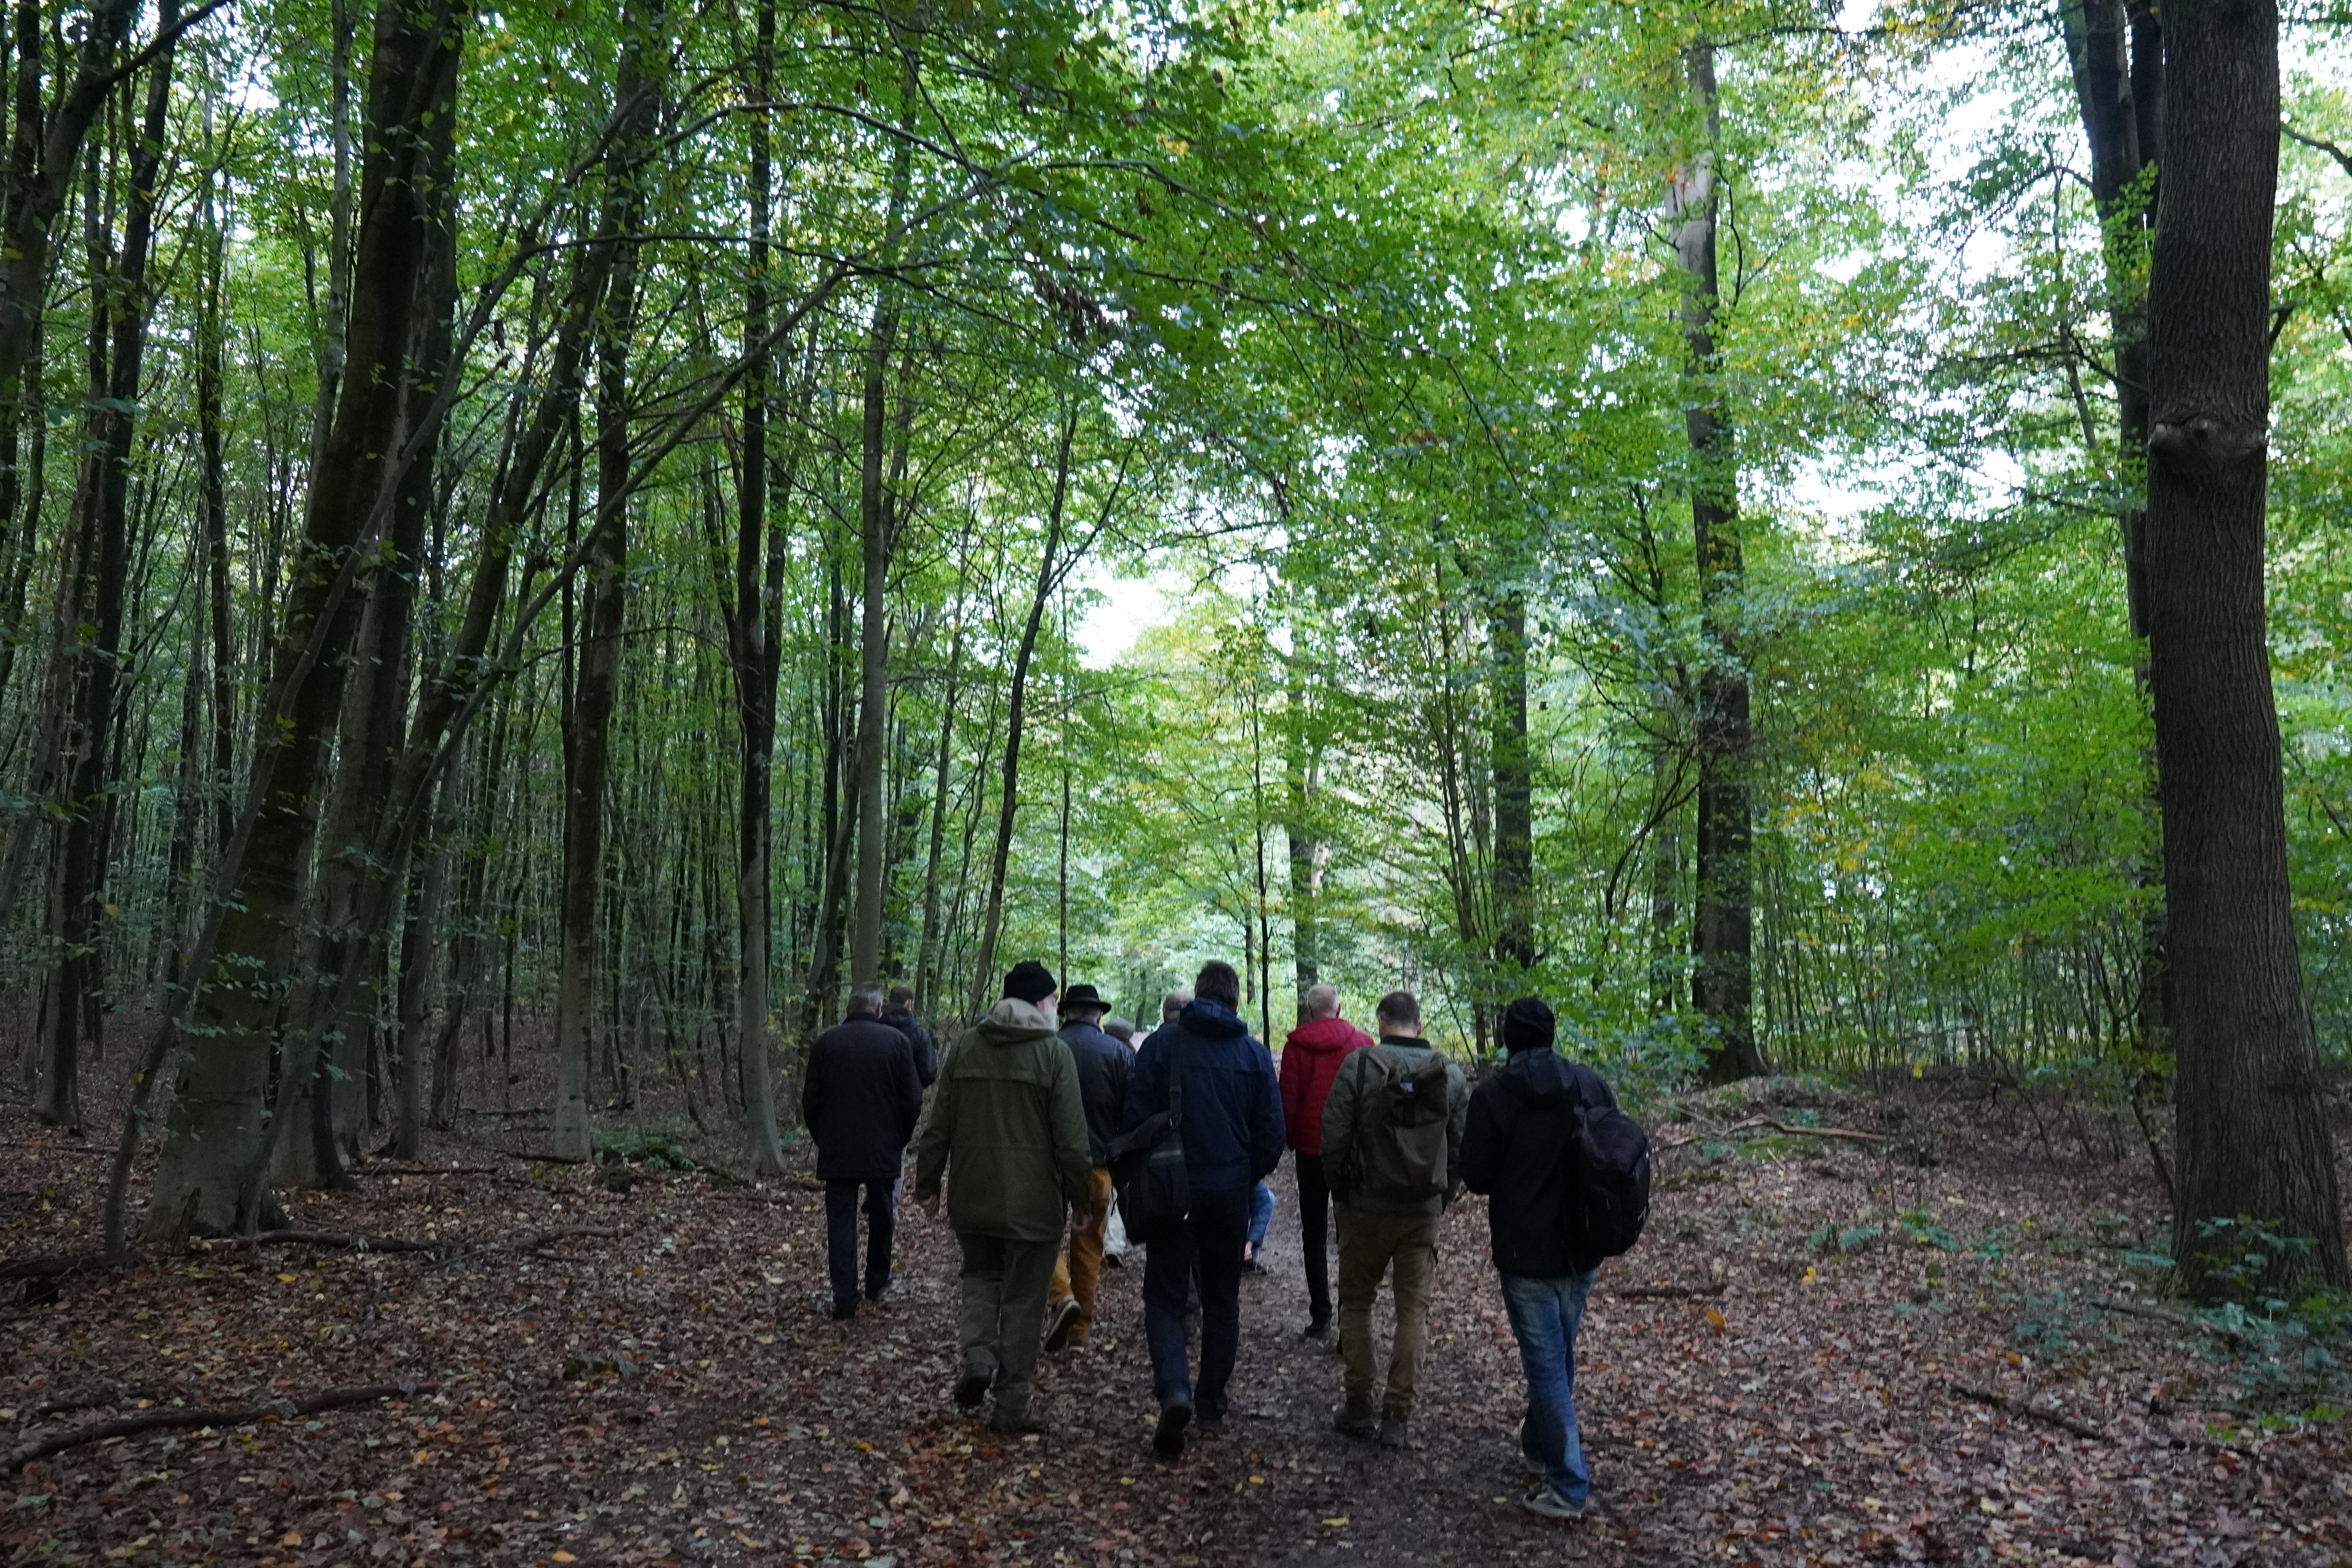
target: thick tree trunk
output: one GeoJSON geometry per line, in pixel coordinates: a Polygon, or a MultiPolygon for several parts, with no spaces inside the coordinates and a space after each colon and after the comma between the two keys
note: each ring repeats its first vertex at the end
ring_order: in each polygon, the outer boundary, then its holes
{"type": "Polygon", "coordinates": [[[1701,117],[1703,146],[1672,184],[1669,205],[1676,261],[1684,274],[1685,418],[1692,458],[1691,491],[1705,662],[1699,674],[1695,747],[1698,764],[1693,1004],[1710,1029],[1704,1074],[1712,1082],[1728,1082],[1764,1071],[1752,1025],[1751,752],[1749,686],[1737,643],[1744,575],[1738,502],[1738,471],[1732,435],[1720,412],[1720,365],[1714,331],[1718,296],[1717,220],[1720,127],[1712,44],[1699,44],[1687,52],[1689,80],[1701,117]]]}
{"type": "Polygon", "coordinates": [[[616,237],[598,345],[596,462],[598,503],[583,571],[585,593],[575,689],[564,727],[565,798],[556,1018],[557,1091],[551,1134],[555,1152],[584,1160],[593,1153],[593,1126],[589,1099],[593,1056],[598,940],[603,921],[602,883],[611,722],[621,669],[626,600],[627,492],[634,471],[628,437],[630,354],[637,288],[637,241],[644,208],[640,162],[656,120],[654,84],[646,74],[645,37],[660,33],[632,17],[624,23],[625,52],[616,80],[617,102],[630,107],[610,162],[605,232],[616,237]]]}
{"type": "Polygon", "coordinates": [[[2266,643],[2264,558],[2272,248],[2279,118],[2278,18],[2274,0],[2192,0],[2166,11],[2168,58],[2163,141],[2167,154],[2149,284],[2151,405],[2147,550],[2151,672],[2162,803],[2178,1084],[2175,1254],[2193,1289],[2219,1288],[2204,1255],[2243,1252],[2243,1244],[2205,1235],[2209,1224],[2245,1216],[2316,1245],[2308,1258],[2284,1258],[2275,1272],[2348,1280],[2334,1154],[2298,957],[2286,864],[2280,736],[2266,643]]]}
{"type": "Polygon", "coordinates": [[[310,483],[301,542],[276,642],[272,684],[257,724],[244,847],[223,857],[236,875],[219,894],[216,973],[194,977],[203,987],[182,1034],[179,1084],[147,1224],[157,1237],[226,1230],[257,1209],[268,1129],[263,1098],[282,997],[306,904],[318,778],[341,704],[346,651],[357,619],[350,586],[388,470],[402,445],[401,423],[429,229],[425,186],[433,122],[452,114],[467,15],[451,3],[384,0],[377,17],[348,359],[366,371],[346,378],[310,483]]]}

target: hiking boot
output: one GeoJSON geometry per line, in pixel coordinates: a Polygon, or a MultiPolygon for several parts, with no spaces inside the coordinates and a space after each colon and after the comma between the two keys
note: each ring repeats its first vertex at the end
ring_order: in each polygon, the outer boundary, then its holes
{"type": "Polygon", "coordinates": [[[1380,1417],[1370,1394],[1360,1396],[1350,1395],[1345,1406],[1334,1422],[1333,1430],[1344,1436],[1362,1440],[1374,1438],[1380,1428],[1380,1417]]]}
{"type": "Polygon", "coordinates": [[[1527,1511],[1542,1518],[1570,1521],[1579,1518],[1585,1512],[1585,1505],[1571,1500],[1547,1482],[1529,1488],[1522,1497],[1521,1505],[1527,1511]]]}
{"type": "Polygon", "coordinates": [[[1193,1407],[1188,1400],[1171,1400],[1162,1407],[1152,1442],[1154,1452],[1163,1459],[1174,1459],[1181,1456],[1185,1444],[1185,1432],[1193,1416],[1193,1407]]]}
{"type": "Polygon", "coordinates": [[[1309,1322],[1300,1332],[1300,1337],[1305,1340],[1320,1342],[1329,1339],[1332,1333],[1332,1321],[1328,1313],[1312,1317],[1309,1322]]]}
{"type": "Polygon", "coordinates": [[[992,1417],[988,1424],[991,1430],[999,1434],[1018,1436],[1044,1434],[1049,1429],[1046,1422],[1032,1409],[1013,1413],[999,1409],[992,1417]]]}
{"type": "Polygon", "coordinates": [[[829,1308],[829,1315],[832,1321],[838,1322],[853,1319],[856,1313],[858,1302],[853,1298],[833,1301],[829,1308]]]}
{"type": "Polygon", "coordinates": [[[957,1405],[967,1410],[978,1408],[986,1399],[992,1379],[989,1374],[968,1373],[960,1379],[954,1389],[954,1399],[957,1405]]]}
{"type": "Polygon", "coordinates": [[[1043,1343],[1044,1350],[1049,1353],[1059,1353],[1069,1346],[1080,1315],[1080,1308],[1074,1299],[1066,1298],[1050,1307],[1043,1343]]]}
{"type": "Polygon", "coordinates": [[[1402,1449],[1408,1446],[1408,1418],[1403,1415],[1391,1412],[1381,1415],[1379,1428],[1378,1440],[1381,1447],[1387,1449],[1402,1449]]]}

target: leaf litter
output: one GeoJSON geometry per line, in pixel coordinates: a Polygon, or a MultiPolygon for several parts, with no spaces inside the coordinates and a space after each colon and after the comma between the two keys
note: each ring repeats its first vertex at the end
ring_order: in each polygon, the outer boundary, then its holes
{"type": "MultiPolygon", "coordinates": [[[[1786,1121],[1660,1128],[1661,1183],[1649,1237],[1601,1276],[1581,1340],[1578,1394],[1596,1486],[1592,1511],[1565,1526],[1523,1514],[1514,1436],[1525,1396],[1475,1199],[1447,1218],[1412,1446],[1390,1453],[1332,1434],[1339,1370],[1329,1348],[1297,1337],[1305,1306],[1287,1170],[1266,1274],[1244,1280],[1244,1340],[1227,1430],[1171,1466],[1153,1459],[1139,1265],[1107,1270],[1093,1343],[1045,1363],[1044,1437],[1002,1438],[953,1407],[955,1250],[944,1225],[902,1210],[893,1293],[845,1325],[825,1316],[823,1196],[807,1177],[752,1189],[708,1170],[646,1169],[633,1184],[467,1148],[457,1168],[372,1167],[354,1191],[292,1196],[289,1228],[446,1244],[405,1253],[299,1242],[203,1250],[66,1278],[55,1300],[15,1309],[0,1347],[0,1445],[14,1450],[80,1424],[190,1406],[268,1412],[237,1427],[168,1428],[69,1448],[24,1464],[0,1496],[0,1552],[8,1563],[313,1564],[566,1563],[1163,1564],[2091,1563],[2114,1566],[2352,1563],[2352,1457],[2331,1411],[2261,1424],[2207,1335],[2183,1334],[2124,1255],[2162,1237],[2162,1200],[2139,1165],[2062,1157],[1979,1107],[1918,1098],[1895,1138],[1827,1142],[1786,1121]],[[392,1397],[303,1415],[301,1401],[388,1385],[392,1397]]],[[[12,1172],[0,1207],[12,1259],[94,1247],[103,1151],[51,1134],[0,1107],[12,1172]]]]}

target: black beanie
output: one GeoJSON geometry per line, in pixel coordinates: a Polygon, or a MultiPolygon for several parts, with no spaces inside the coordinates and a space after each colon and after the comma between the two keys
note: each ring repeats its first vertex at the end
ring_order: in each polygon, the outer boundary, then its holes
{"type": "Polygon", "coordinates": [[[1058,991],[1058,984],[1053,974],[1037,960],[1024,960],[1015,964],[1005,977],[1003,991],[1003,996],[1036,1005],[1058,991]]]}
{"type": "Polygon", "coordinates": [[[1525,996],[1510,1002],[1504,1010],[1500,1028],[1501,1038],[1507,1051],[1514,1053],[1527,1050],[1549,1049],[1554,1044],[1556,1028],[1554,1013],[1546,1003],[1535,996],[1525,996]]]}

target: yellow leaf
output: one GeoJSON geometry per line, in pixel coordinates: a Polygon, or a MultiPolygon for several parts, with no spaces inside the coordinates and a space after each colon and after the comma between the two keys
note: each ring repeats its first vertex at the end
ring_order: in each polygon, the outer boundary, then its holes
{"type": "Polygon", "coordinates": [[[1323,1519],[1322,1523],[1327,1526],[1336,1528],[1345,1527],[1349,1521],[1347,1515],[1323,1519]]]}
{"type": "Polygon", "coordinates": [[[299,1277],[294,1274],[280,1272],[275,1276],[278,1281],[283,1283],[296,1283],[299,1277]]]}
{"type": "Polygon", "coordinates": [[[559,1550],[551,1553],[550,1562],[567,1563],[577,1561],[576,1557],[569,1552],[559,1550]]]}
{"type": "Polygon", "coordinates": [[[1711,1327],[1720,1333],[1725,1330],[1725,1320],[1721,1312],[1711,1306],[1705,1310],[1705,1318],[1711,1327]]]}

